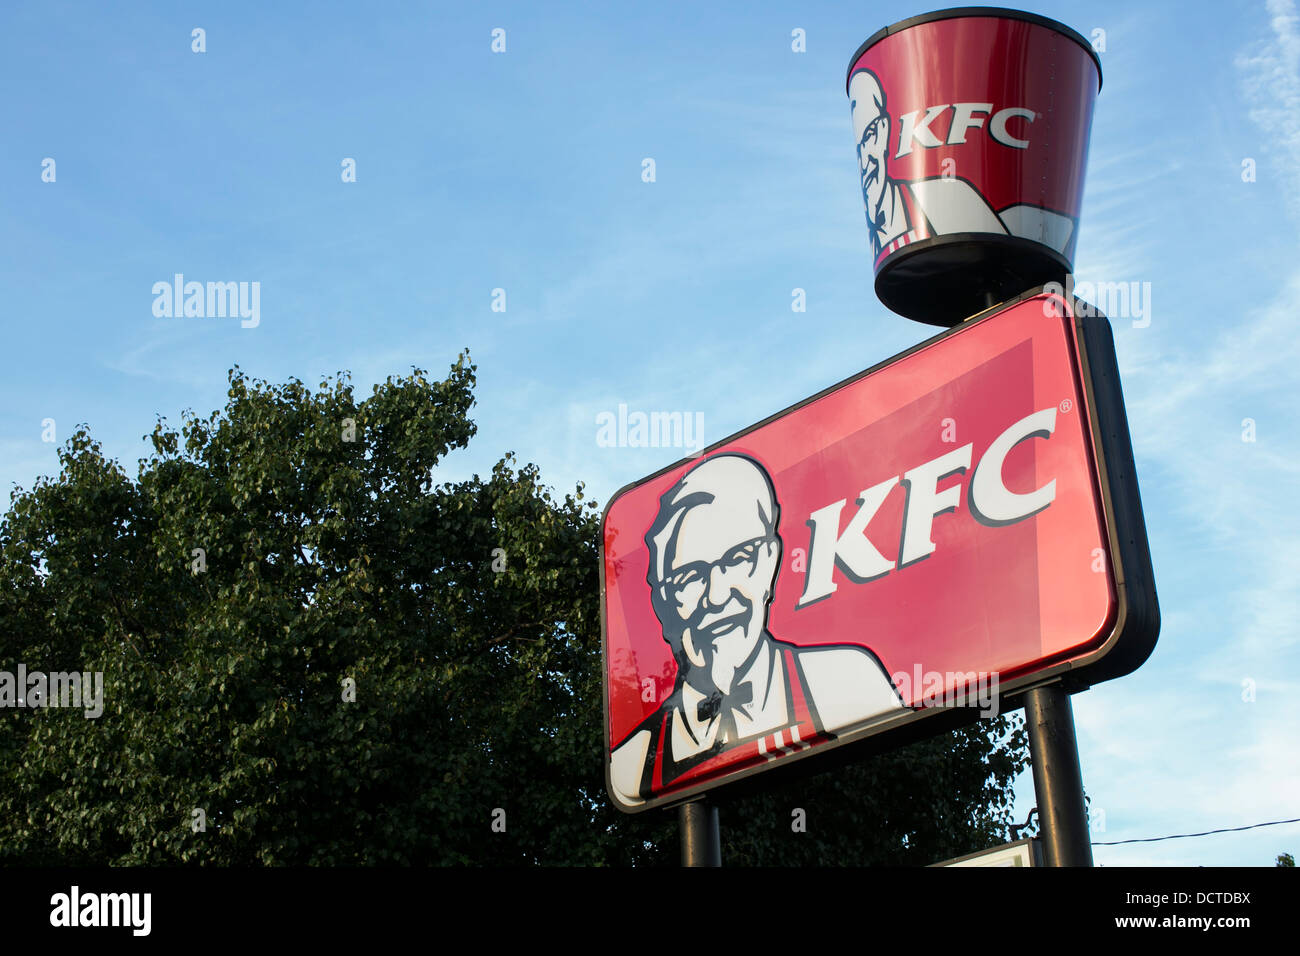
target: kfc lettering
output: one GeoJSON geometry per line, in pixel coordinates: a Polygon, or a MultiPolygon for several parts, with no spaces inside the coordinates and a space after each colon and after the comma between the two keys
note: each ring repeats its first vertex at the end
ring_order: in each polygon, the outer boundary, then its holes
{"type": "MultiPolygon", "coordinates": [[[[992,103],[957,103],[929,107],[924,112],[924,117],[918,122],[921,111],[914,111],[900,115],[900,144],[895,159],[910,155],[914,142],[925,148],[965,144],[967,130],[982,128],[993,107],[992,103]],[[946,140],[940,140],[929,127],[932,121],[951,108],[953,112],[946,140]]],[[[1010,119],[1017,117],[1031,123],[1036,117],[1036,111],[1022,107],[1008,107],[993,114],[987,131],[995,141],[1005,146],[1018,149],[1028,149],[1029,140],[1015,137],[1008,131],[1007,124],[1010,119]]]]}
{"type": "MultiPolygon", "coordinates": [[[[853,583],[866,583],[929,556],[936,549],[930,533],[936,516],[958,510],[961,496],[960,481],[940,491],[937,483],[954,475],[964,474],[971,465],[972,443],[904,472],[901,482],[907,493],[904,506],[903,535],[897,563],[885,558],[864,533],[900,477],[892,477],[863,491],[857,500],[858,510],[842,533],[837,533],[846,498],[813,512],[807,522],[812,531],[805,588],[795,608],[800,609],[830,596],[838,589],[832,573],[837,564],[853,583]]],[[[1049,438],[1054,433],[1057,408],[1051,407],[1031,414],[1009,427],[990,445],[973,473],[968,492],[969,510],[975,519],[988,526],[1006,526],[1032,516],[1050,505],[1056,494],[1055,478],[1030,493],[1016,494],[1005,487],[1001,470],[1008,452],[1019,443],[1033,437],[1049,438]]]]}

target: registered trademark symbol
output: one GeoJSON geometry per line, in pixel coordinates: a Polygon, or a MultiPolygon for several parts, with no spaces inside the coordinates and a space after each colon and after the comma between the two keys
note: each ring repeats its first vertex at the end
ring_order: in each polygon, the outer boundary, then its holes
{"type": "Polygon", "coordinates": [[[1073,406],[1073,403],[1071,399],[1066,399],[1060,402],[1059,407],[1060,411],[1064,413],[1070,412],[1073,406]]]}

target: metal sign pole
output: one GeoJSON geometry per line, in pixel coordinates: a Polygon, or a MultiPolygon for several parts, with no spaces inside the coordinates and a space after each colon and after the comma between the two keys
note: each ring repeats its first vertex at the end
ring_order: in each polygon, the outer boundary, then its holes
{"type": "Polygon", "coordinates": [[[717,806],[704,799],[681,805],[679,812],[681,865],[687,867],[721,867],[721,860],[719,820],[717,806]]]}
{"type": "Polygon", "coordinates": [[[1058,683],[1032,689],[1023,696],[1025,710],[1045,866],[1093,866],[1076,739],[1069,696],[1058,683]]]}

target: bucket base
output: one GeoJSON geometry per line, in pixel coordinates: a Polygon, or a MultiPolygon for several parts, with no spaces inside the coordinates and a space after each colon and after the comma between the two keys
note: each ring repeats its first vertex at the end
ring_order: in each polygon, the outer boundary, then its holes
{"type": "Polygon", "coordinates": [[[1025,238],[977,233],[967,233],[924,239],[891,256],[876,276],[875,293],[889,309],[905,317],[931,325],[950,327],[992,306],[1015,297],[1032,288],[1054,281],[1062,281],[1071,268],[1067,260],[1046,246],[1025,238]]]}

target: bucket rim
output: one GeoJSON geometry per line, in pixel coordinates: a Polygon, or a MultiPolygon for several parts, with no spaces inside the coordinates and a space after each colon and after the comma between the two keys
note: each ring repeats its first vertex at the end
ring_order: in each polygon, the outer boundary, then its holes
{"type": "Polygon", "coordinates": [[[870,48],[888,37],[921,24],[947,19],[966,18],[983,18],[1020,20],[1050,29],[1080,45],[1090,56],[1096,66],[1098,78],[1098,94],[1102,86],[1102,69],[1099,55],[1089,42],[1076,30],[1060,22],[1038,14],[1006,8],[990,7],[959,7],[940,10],[914,16],[884,27],[873,34],[857,48],[849,62],[846,74],[846,95],[854,67],[863,54],[870,48]]]}

